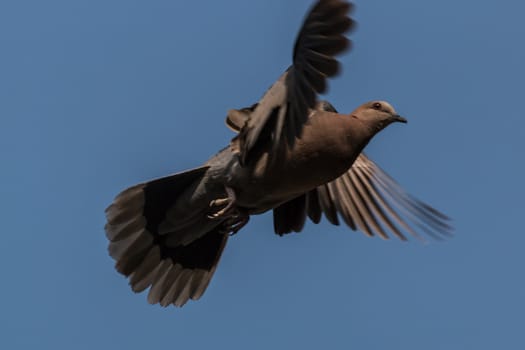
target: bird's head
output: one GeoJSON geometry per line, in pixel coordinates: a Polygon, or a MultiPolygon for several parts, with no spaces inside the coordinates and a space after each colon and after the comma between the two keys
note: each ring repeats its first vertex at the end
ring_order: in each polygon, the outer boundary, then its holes
{"type": "Polygon", "coordinates": [[[395,109],[387,102],[383,101],[371,101],[362,105],[351,114],[352,117],[358,119],[370,128],[375,133],[380,131],[393,122],[398,122],[407,123],[407,120],[396,113],[395,109]]]}

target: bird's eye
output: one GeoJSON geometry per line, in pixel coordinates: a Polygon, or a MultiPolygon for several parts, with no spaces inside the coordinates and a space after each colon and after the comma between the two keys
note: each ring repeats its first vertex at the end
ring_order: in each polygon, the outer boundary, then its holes
{"type": "Polygon", "coordinates": [[[381,110],[382,106],[381,103],[377,102],[373,104],[373,108],[377,110],[381,110]]]}

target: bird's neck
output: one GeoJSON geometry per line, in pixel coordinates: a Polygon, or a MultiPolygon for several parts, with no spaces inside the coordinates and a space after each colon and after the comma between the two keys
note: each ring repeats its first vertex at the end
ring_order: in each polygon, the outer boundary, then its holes
{"type": "Polygon", "coordinates": [[[348,153],[357,154],[363,151],[363,150],[373,137],[375,133],[371,128],[360,120],[351,116],[345,119],[345,127],[343,128],[345,131],[345,141],[350,149],[348,153]]]}

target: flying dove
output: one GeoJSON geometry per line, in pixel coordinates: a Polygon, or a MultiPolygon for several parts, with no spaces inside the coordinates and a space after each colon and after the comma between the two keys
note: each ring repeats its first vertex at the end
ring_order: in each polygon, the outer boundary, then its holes
{"type": "Polygon", "coordinates": [[[390,233],[405,241],[407,233],[417,236],[418,230],[437,237],[450,234],[451,229],[446,216],[408,194],[361,151],[378,132],[394,122],[407,123],[388,102],[374,101],[363,104],[350,114],[339,114],[328,102],[317,102],[317,95],[326,91],[328,78],[338,74],[340,64],[334,57],[348,48],[350,43],[344,34],[355,26],[349,15],[353,6],[344,0],[318,0],[308,13],[296,40],[293,52],[293,63],[270,88],[257,103],[248,108],[229,111],[225,124],[238,133],[228,145],[200,167],[133,186],[120,193],[106,210],[107,222],[105,229],[109,244],[109,253],[116,262],[116,269],[128,278],[133,292],[141,292],[149,288],[148,301],[153,304],[183,306],[189,299],[198,300],[206,289],[214,273],[228,238],[247,224],[250,216],[273,210],[274,230],[279,235],[302,231],[307,217],[317,224],[323,215],[333,224],[338,225],[341,218],[352,230],[362,230],[366,235],[387,238],[390,233]]]}

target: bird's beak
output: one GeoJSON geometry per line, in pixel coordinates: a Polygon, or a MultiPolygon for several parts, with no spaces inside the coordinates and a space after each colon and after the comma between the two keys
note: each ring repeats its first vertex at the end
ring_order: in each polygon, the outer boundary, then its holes
{"type": "Polygon", "coordinates": [[[399,115],[393,115],[391,118],[392,122],[396,122],[407,123],[407,119],[404,118],[399,115]]]}

